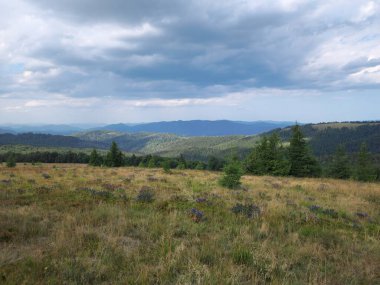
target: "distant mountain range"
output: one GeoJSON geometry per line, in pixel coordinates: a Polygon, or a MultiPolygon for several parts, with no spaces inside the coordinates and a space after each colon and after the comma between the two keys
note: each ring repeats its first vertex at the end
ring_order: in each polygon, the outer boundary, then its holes
{"type": "MultiPolygon", "coordinates": [[[[173,157],[182,154],[187,158],[204,160],[211,155],[222,157],[228,156],[232,153],[237,153],[244,155],[250,152],[261,135],[267,135],[277,131],[285,142],[290,140],[291,132],[291,127],[280,128],[262,134],[256,135],[201,136],[187,136],[163,133],[137,132],[138,133],[128,132],[112,130],[96,130],[80,132],[70,136],[39,134],[28,133],[24,134],[0,134],[0,145],[26,145],[38,147],[77,148],[89,148],[108,149],[112,141],[116,142],[123,151],[139,154],[153,154],[173,157]]],[[[307,138],[315,155],[321,158],[332,155],[339,144],[345,144],[348,154],[353,154],[357,152],[361,143],[366,143],[370,152],[378,155],[380,163],[380,122],[357,122],[309,124],[300,127],[307,138]]]]}
{"type": "Polygon", "coordinates": [[[122,123],[103,126],[92,127],[90,128],[68,125],[40,125],[36,126],[26,125],[22,125],[0,126],[0,133],[26,133],[30,132],[43,134],[68,135],[80,132],[101,130],[114,131],[125,133],[137,133],[141,132],[160,133],[168,133],[183,136],[215,136],[238,135],[253,135],[288,126],[295,123],[289,122],[262,121],[246,122],[222,120],[213,121],[201,120],[193,120],[191,121],[179,121],[159,122],[135,124],[126,124],[122,123]]]}
{"type": "Polygon", "coordinates": [[[295,124],[291,122],[274,122],[266,121],[244,122],[221,120],[214,121],[200,120],[194,120],[190,121],[179,121],[161,122],[147,123],[135,125],[118,124],[108,125],[99,129],[113,131],[133,133],[143,132],[160,133],[168,133],[183,136],[215,136],[238,135],[253,135],[269,131],[277,128],[281,128],[295,124]]]}

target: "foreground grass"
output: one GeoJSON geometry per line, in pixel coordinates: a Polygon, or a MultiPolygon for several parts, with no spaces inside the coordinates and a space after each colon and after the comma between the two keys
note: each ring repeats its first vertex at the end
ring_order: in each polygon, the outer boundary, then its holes
{"type": "Polygon", "coordinates": [[[117,169],[95,168],[79,165],[19,165],[13,170],[0,165],[0,284],[265,284],[380,284],[380,185],[324,179],[303,179],[244,176],[242,190],[229,190],[221,188],[217,183],[220,174],[203,171],[174,171],[169,175],[158,169],[123,168],[117,169]],[[253,204],[260,209],[253,217],[244,212],[230,211],[238,203],[244,206],[253,204]],[[142,187],[155,195],[151,203],[135,200],[142,187]],[[200,222],[195,222],[189,213],[193,207],[205,214],[200,222]]]}

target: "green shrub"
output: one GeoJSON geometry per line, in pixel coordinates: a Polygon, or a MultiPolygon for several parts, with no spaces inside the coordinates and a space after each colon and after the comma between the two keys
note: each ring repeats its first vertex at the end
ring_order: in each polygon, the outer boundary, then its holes
{"type": "Polygon", "coordinates": [[[234,263],[240,265],[252,265],[254,261],[253,257],[250,251],[249,251],[245,249],[237,249],[232,252],[232,258],[234,263]]]}
{"type": "Polygon", "coordinates": [[[15,158],[13,154],[12,154],[10,155],[9,155],[6,162],[6,166],[11,168],[16,166],[16,162],[15,158]]]}
{"type": "Polygon", "coordinates": [[[137,201],[140,202],[146,203],[150,203],[154,201],[154,194],[152,189],[148,187],[144,186],[143,186],[141,190],[139,192],[136,198],[137,201]]]}
{"type": "Polygon", "coordinates": [[[222,178],[221,178],[219,182],[221,186],[226,187],[230,189],[234,189],[238,188],[241,184],[240,179],[243,173],[242,168],[240,164],[237,160],[233,160],[224,167],[224,174],[222,178]]]}

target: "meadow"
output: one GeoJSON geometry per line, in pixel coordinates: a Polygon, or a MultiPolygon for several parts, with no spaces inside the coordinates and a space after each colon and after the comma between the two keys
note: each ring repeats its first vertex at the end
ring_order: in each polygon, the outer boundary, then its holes
{"type": "Polygon", "coordinates": [[[380,184],[326,179],[256,176],[243,176],[241,189],[233,190],[223,188],[217,183],[222,173],[196,170],[176,170],[166,173],[161,169],[133,168],[97,168],[85,165],[55,164],[19,164],[14,168],[0,167],[0,284],[380,284],[380,184]]]}

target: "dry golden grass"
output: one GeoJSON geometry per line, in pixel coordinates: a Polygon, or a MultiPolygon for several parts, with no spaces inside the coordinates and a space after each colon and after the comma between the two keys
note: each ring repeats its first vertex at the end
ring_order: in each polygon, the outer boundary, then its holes
{"type": "Polygon", "coordinates": [[[380,284],[380,185],[327,179],[308,179],[244,176],[242,190],[223,189],[217,183],[220,173],[190,170],[166,174],[160,169],[124,168],[95,168],[83,165],[19,165],[15,168],[0,167],[0,283],[5,284],[380,284]],[[251,218],[233,213],[230,209],[238,203],[257,205],[261,211],[259,216],[251,218]],[[139,202],[136,198],[141,188],[149,188],[148,192],[154,192],[154,200],[150,203],[139,202]],[[198,224],[191,218],[190,211],[193,207],[204,213],[204,218],[198,224]],[[312,205],[323,207],[314,211],[309,209],[312,205]],[[197,198],[204,198],[204,202],[196,202],[197,198]],[[368,216],[358,217],[358,212],[368,216]]]}

